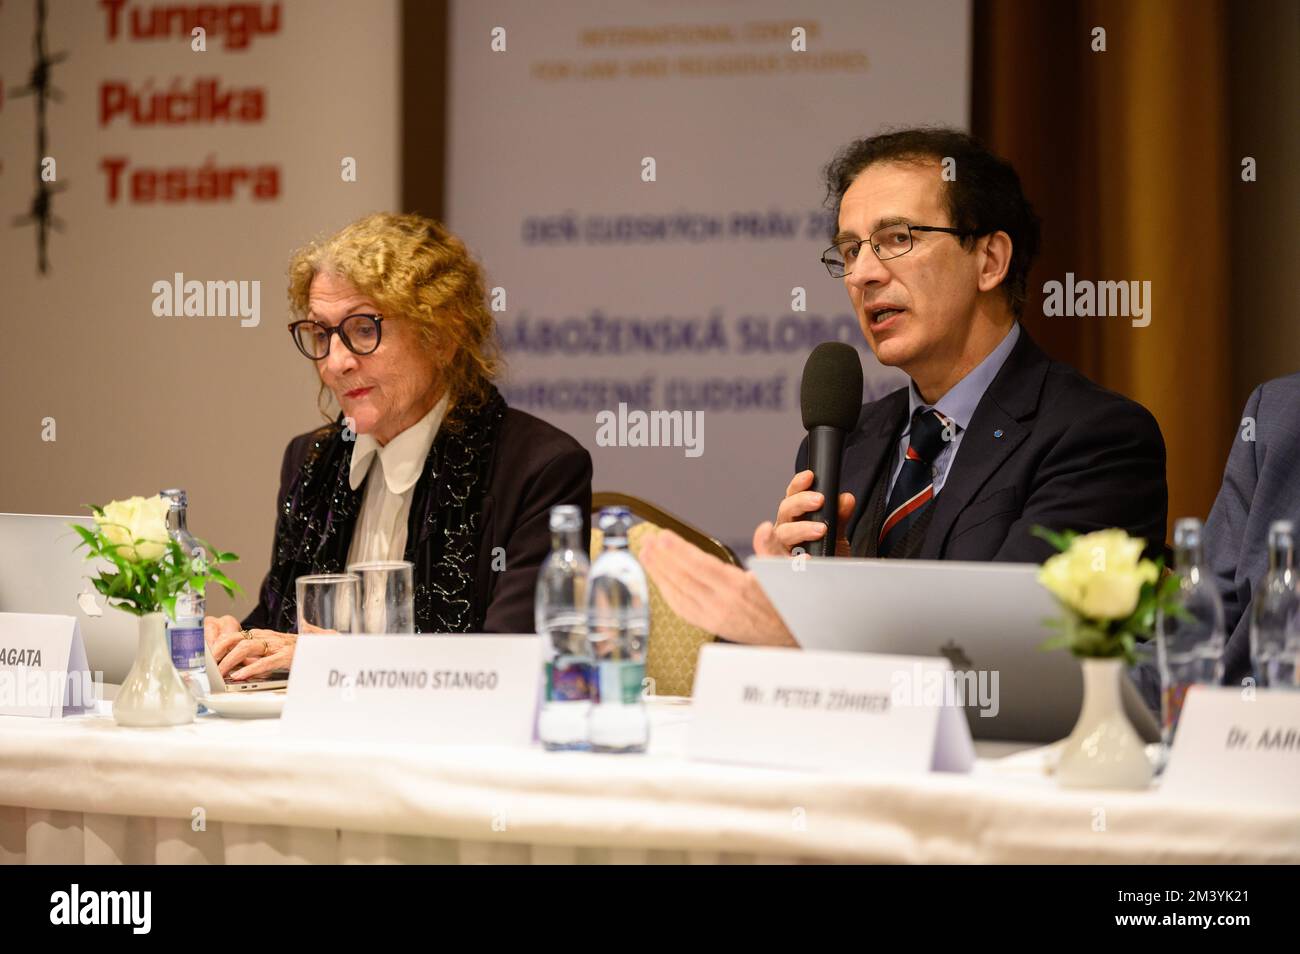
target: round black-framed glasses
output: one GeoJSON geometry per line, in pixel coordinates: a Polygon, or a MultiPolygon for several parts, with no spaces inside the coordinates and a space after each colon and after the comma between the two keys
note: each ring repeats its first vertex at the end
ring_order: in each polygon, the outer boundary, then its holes
{"type": "Polygon", "coordinates": [[[839,242],[824,251],[820,259],[832,277],[841,278],[853,267],[862,245],[869,245],[877,258],[883,261],[902,256],[913,249],[912,232],[940,232],[963,237],[975,234],[968,231],[949,227],[914,225],[907,223],[896,223],[876,229],[865,239],[839,242]]]}
{"type": "Polygon", "coordinates": [[[337,334],[345,347],[355,355],[362,356],[372,353],[377,349],[381,341],[383,316],[376,314],[357,313],[346,316],[337,326],[331,327],[312,320],[301,320],[290,323],[288,329],[299,351],[314,362],[328,357],[332,335],[337,334]]]}

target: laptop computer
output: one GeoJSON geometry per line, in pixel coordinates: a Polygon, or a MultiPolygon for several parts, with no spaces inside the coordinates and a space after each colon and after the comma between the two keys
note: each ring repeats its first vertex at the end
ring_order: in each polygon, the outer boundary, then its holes
{"type": "Polygon", "coordinates": [[[90,671],[103,673],[105,683],[121,684],[135,659],[139,628],[135,615],[106,606],[89,580],[102,569],[112,569],[106,561],[87,562],[77,534],[68,526],[73,523],[89,528],[94,525],[90,517],[0,513],[0,611],[76,616],[83,635],[90,671]]]}
{"type": "MultiPolygon", "coordinates": [[[[1080,666],[1066,650],[1042,651],[1039,646],[1054,633],[1043,622],[1061,613],[1052,596],[1036,581],[1037,565],[1029,564],[838,558],[807,558],[797,563],[791,559],[752,557],[747,564],[801,646],[807,649],[946,657],[961,678],[957,680],[974,739],[1051,743],[1068,736],[1079,716],[1083,690],[1080,666]]],[[[1159,741],[1159,725],[1128,678],[1124,680],[1125,712],[1146,742],[1159,741]]]]}
{"type": "Polygon", "coordinates": [[[245,680],[226,680],[220,671],[219,666],[211,651],[211,647],[205,645],[205,661],[208,689],[209,693],[242,692],[287,688],[289,674],[288,670],[279,670],[245,680]]]}
{"type": "MultiPolygon", "coordinates": [[[[13,612],[70,615],[79,619],[91,672],[102,672],[105,684],[122,684],[136,657],[139,630],[136,616],[108,606],[89,580],[102,569],[113,569],[106,560],[87,561],[85,548],[79,546],[80,538],[68,524],[92,528],[95,521],[87,516],[70,516],[0,513],[0,612],[13,612]]],[[[287,687],[287,671],[272,673],[263,678],[228,682],[222,677],[210,651],[205,654],[209,692],[241,691],[287,687]]]]}

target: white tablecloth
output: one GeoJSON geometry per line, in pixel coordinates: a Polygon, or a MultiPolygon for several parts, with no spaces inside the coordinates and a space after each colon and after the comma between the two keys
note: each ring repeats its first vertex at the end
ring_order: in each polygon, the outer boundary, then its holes
{"type": "Polygon", "coordinates": [[[283,738],[277,720],[235,721],[207,715],[191,726],[148,730],[119,728],[106,713],[56,721],[0,717],[0,863],[523,862],[721,862],[812,861],[879,862],[1300,862],[1300,795],[1294,809],[1264,809],[1174,800],[1158,793],[1060,791],[1044,773],[1041,750],[980,761],[972,775],[817,774],[695,762],[683,758],[690,707],[655,705],[651,751],[643,756],[329,742],[283,738]]]}

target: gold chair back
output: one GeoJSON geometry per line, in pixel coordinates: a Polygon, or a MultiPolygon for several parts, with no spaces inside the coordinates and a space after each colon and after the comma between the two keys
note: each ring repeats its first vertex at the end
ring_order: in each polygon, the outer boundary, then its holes
{"type": "MultiPolygon", "coordinates": [[[[650,598],[651,633],[647,648],[646,675],[655,694],[667,696],[691,696],[699,650],[703,645],[716,639],[715,635],[688,623],[672,611],[652,579],[649,584],[650,598]]],[[[629,549],[638,559],[641,546],[647,537],[660,529],[670,529],[715,557],[739,567],[740,561],[729,547],[671,514],[640,498],[620,493],[602,492],[593,494],[592,510],[593,518],[606,506],[625,506],[639,519],[629,532],[629,549]]],[[[592,528],[591,555],[593,562],[603,548],[603,536],[599,529],[592,528]]]]}

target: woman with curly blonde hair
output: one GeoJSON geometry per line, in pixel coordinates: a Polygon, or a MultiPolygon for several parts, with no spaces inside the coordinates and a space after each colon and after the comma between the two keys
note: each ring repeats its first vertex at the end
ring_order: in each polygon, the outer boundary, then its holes
{"type": "Polygon", "coordinates": [[[282,463],[273,554],[258,605],[241,624],[232,617],[206,619],[209,642],[224,674],[237,681],[287,667],[292,659],[296,625],[295,578],[308,574],[338,572],[356,561],[406,559],[414,564],[416,629],[421,632],[532,632],[534,579],[549,550],[548,510],[556,504],[576,504],[590,520],[591,456],[572,437],[532,416],[507,407],[493,383],[499,361],[480,268],[461,241],[432,219],[380,212],[296,251],[289,266],[290,334],[300,354],[315,364],[323,394],[331,394],[341,410],[331,423],[290,440],[282,463]]]}

